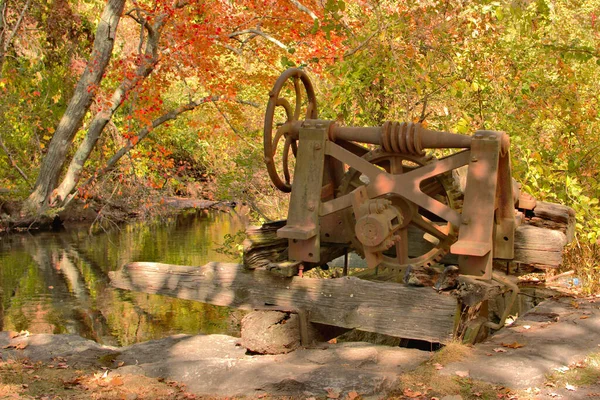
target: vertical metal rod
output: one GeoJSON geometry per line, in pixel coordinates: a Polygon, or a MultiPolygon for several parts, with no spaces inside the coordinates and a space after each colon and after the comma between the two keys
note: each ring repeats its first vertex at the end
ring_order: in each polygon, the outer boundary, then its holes
{"type": "Polygon", "coordinates": [[[344,258],[343,275],[343,276],[347,276],[348,274],[348,264],[349,260],[348,249],[347,247],[345,250],[344,258]]]}

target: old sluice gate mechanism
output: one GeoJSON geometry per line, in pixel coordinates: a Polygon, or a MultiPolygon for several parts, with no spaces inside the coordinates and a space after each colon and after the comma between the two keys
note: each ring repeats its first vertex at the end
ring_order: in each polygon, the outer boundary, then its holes
{"type": "MultiPolygon", "coordinates": [[[[500,329],[516,302],[529,297],[519,295],[516,277],[525,266],[548,269],[561,265],[563,247],[573,238],[574,212],[570,207],[538,201],[523,192],[511,174],[509,135],[503,132],[485,130],[465,135],[434,131],[416,123],[387,122],[377,127],[345,127],[336,122],[319,119],[315,91],[305,71],[290,68],[279,77],[269,95],[264,127],[264,157],[269,176],[279,190],[291,193],[287,220],[267,223],[247,230],[242,264],[212,262],[201,267],[141,262],[129,263],[120,271],[111,274],[112,284],[119,288],[160,294],[246,310],[277,310],[295,318],[303,343],[334,337],[342,330],[355,329],[409,339],[443,342],[455,337],[472,343],[485,337],[491,329],[500,329]],[[306,276],[304,272],[331,262],[345,255],[344,276],[328,279],[306,276]],[[353,267],[348,275],[348,251],[361,255],[367,268],[359,272],[353,267]],[[428,152],[444,156],[435,158],[428,152]]],[[[276,316],[273,323],[279,328],[293,324],[276,316]]],[[[268,335],[260,331],[253,336],[264,341],[268,335]]],[[[264,320],[254,319],[260,330],[264,320]]]]}
{"type": "MultiPolygon", "coordinates": [[[[455,318],[455,334],[469,328],[472,341],[481,327],[500,328],[504,322],[520,290],[509,275],[515,256],[515,233],[527,215],[531,215],[538,204],[533,197],[521,191],[511,172],[509,136],[503,132],[484,130],[476,132],[471,136],[431,130],[418,123],[385,122],[381,127],[345,127],[333,121],[319,119],[317,103],[311,81],[303,70],[293,68],[284,72],[276,82],[269,96],[264,125],[264,157],[269,176],[279,190],[291,193],[287,220],[276,228],[276,237],[288,241],[278,259],[262,265],[275,270],[293,267],[292,273],[305,271],[316,266],[323,265],[342,253],[355,252],[365,259],[368,270],[355,275],[363,278],[445,289],[457,289],[460,284],[478,291],[509,292],[498,322],[489,322],[485,304],[492,294],[480,295],[477,304],[458,304],[472,314],[462,327],[460,318],[455,318]],[[434,158],[428,151],[443,150],[444,157],[434,158]],[[294,174],[290,172],[291,155],[295,156],[294,174]]],[[[251,250],[252,244],[246,243],[246,249],[251,250]]]]}

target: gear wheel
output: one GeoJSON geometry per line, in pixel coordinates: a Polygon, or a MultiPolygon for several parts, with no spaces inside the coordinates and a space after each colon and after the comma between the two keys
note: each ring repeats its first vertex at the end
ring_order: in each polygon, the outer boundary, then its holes
{"type": "MultiPolygon", "coordinates": [[[[433,214],[423,209],[401,196],[389,194],[382,197],[391,201],[393,206],[399,209],[404,217],[402,226],[397,233],[400,238],[395,246],[381,253],[382,261],[378,268],[378,273],[397,275],[401,274],[406,267],[429,267],[439,262],[449,251],[450,246],[457,240],[457,228],[433,214]],[[419,241],[418,246],[411,246],[410,252],[408,243],[415,240],[419,241]]],[[[387,152],[382,149],[378,149],[366,153],[362,158],[392,174],[406,173],[419,168],[433,161],[433,156],[419,156],[387,152]]],[[[453,177],[451,171],[423,181],[420,186],[421,191],[456,210],[461,210],[463,195],[453,177]]],[[[352,167],[345,175],[338,189],[339,197],[354,191],[358,186],[369,184],[368,178],[352,167]]],[[[348,231],[353,232],[356,222],[352,208],[345,211],[343,221],[348,231]]],[[[364,258],[364,250],[363,245],[354,234],[351,244],[357,253],[364,258]]]]}

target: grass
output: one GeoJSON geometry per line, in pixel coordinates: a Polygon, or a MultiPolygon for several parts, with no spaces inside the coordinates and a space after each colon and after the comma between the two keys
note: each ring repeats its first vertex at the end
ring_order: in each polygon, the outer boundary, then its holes
{"type": "Polygon", "coordinates": [[[472,351],[472,347],[458,342],[449,342],[441,350],[433,354],[430,360],[422,364],[414,370],[400,376],[400,387],[392,394],[391,398],[401,399],[412,398],[424,399],[439,398],[452,395],[460,395],[464,400],[473,399],[486,399],[511,398],[511,392],[504,388],[475,380],[465,376],[443,374],[442,371],[446,365],[468,358],[472,351]]]}
{"type": "Polygon", "coordinates": [[[556,370],[547,376],[547,382],[556,386],[563,387],[567,384],[578,386],[596,384],[600,382],[600,353],[593,353],[581,362],[575,363],[559,370],[556,370]]]}
{"type": "Polygon", "coordinates": [[[564,270],[575,270],[575,276],[581,279],[582,283],[583,294],[587,295],[594,294],[600,294],[600,243],[596,244],[582,244],[577,240],[566,250],[565,255],[564,270]]]}

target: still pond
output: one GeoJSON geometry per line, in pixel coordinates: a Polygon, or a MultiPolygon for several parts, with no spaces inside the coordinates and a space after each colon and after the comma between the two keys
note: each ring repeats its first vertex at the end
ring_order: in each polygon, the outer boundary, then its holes
{"type": "Polygon", "coordinates": [[[215,250],[224,242],[224,236],[244,229],[244,219],[234,212],[202,211],[155,222],[131,223],[109,231],[90,235],[86,227],[69,229],[62,232],[6,235],[0,238],[0,330],[27,331],[31,333],[75,333],[103,344],[122,346],[179,333],[221,333],[237,336],[240,314],[227,308],[160,296],[119,290],[110,286],[108,273],[131,261],[151,261],[187,265],[203,265],[210,261],[238,261],[215,250]]]}

